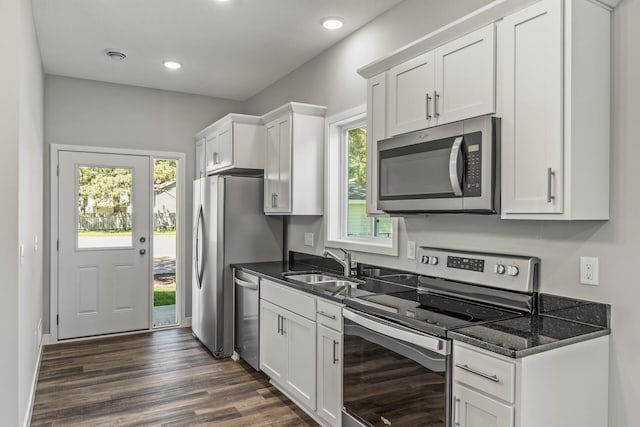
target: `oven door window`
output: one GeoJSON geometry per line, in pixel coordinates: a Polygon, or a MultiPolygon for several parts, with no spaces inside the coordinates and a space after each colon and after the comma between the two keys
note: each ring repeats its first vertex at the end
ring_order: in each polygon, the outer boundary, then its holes
{"type": "MultiPolygon", "coordinates": [[[[461,193],[456,195],[450,171],[451,167],[452,148],[456,138],[448,138],[441,140],[421,143],[379,151],[379,200],[422,199],[460,197],[461,193]]],[[[463,170],[463,150],[459,150],[454,156],[457,183],[458,187],[461,182],[463,170]]]]}
{"type": "Polygon", "coordinates": [[[365,425],[372,426],[416,426],[445,427],[447,421],[449,385],[447,371],[448,357],[387,336],[363,327],[345,318],[343,381],[343,402],[347,413],[365,425]]]}

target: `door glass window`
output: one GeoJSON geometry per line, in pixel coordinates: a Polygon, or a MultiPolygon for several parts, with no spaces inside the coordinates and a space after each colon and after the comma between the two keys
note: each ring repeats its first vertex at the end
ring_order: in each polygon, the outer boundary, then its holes
{"type": "Polygon", "coordinates": [[[86,166],[78,166],[77,171],[78,214],[77,229],[77,249],[105,248],[114,247],[132,247],[132,210],[133,170],[129,168],[117,168],[86,166]]]}

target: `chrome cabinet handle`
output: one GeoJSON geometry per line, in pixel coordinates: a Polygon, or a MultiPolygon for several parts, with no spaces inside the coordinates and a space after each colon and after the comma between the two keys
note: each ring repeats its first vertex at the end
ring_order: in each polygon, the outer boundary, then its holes
{"type": "Polygon", "coordinates": [[[438,91],[434,91],[434,114],[435,118],[437,118],[441,115],[440,114],[438,111],[438,106],[440,95],[436,92],[438,91]]]}
{"type": "Polygon", "coordinates": [[[456,364],[455,366],[461,369],[469,372],[489,380],[498,383],[500,382],[499,378],[495,375],[490,375],[472,368],[467,365],[456,364]]]}
{"type": "Polygon", "coordinates": [[[274,203],[274,207],[277,207],[278,205],[278,194],[276,193],[274,193],[274,199],[275,199],[274,203]]]}
{"type": "Polygon", "coordinates": [[[220,164],[219,157],[219,153],[215,152],[214,151],[213,156],[214,164],[220,164]]]}
{"type": "Polygon", "coordinates": [[[271,197],[272,205],[271,207],[274,208],[277,206],[277,195],[276,193],[272,193],[271,197]]]}
{"type": "Polygon", "coordinates": [[[449,176],[454,195],[458,197],[462,196],[461,180],[458,174],[458,164],[460,156],[461,150],[461,145],[464,137],[460,136],[455,139],[451,149],[449,163],[449,176]]]}
{"type": "Polygon", "coordinates": [[[334,315],[332,315],[322,311],[320,311],[316,313],[322,316],[323,316],[332,320],[336,320],[336,316],[334,315]]]}
{"type": "Polygon", "coordinates": [[[547,202],[551,204],[555,197],[552,193],[552,180],[555,175],[555,172],[551,169],[553,168],[548,168],[547,173],[547,202]]]}
{"type": "Polygon", "coordinates": [[[336,365],[339,360],[336,355],[337,355],[337,351],[336,348],[338,344],[338,342],[334,340],[333,341],[333,356],[332,363],[336,365]]]}
{"type": "Polygon", "coordinates": [[[460,400],[459,398],[454,396],[454,424],[455,426],[459,426],[460,425],[459,418],[459,414],[460,400]]]}
{"type": "Polygon", "coordinates": [[[432,116],[431,117],[429,105],[432,98],[429,95],[429,93],[426,93],[426,119],[429,120],[430,120],[432,116]]]}
{"type": "Polygon", "coordinates": [[[277,329],[278,334],[281,334],[281,315],[278,315],[278,331],[277,329]]]}

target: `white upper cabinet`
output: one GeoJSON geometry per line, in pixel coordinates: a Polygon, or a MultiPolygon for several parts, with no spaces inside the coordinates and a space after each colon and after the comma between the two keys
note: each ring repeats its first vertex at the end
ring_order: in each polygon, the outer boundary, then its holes
{"type": "Polygon", "coordinates": [[[264,134],[259,117],[239,114],[229,114],[195,135],[197,147],[204,138],[205,171],[207,175],[236,170],[264,170],[265,147],[264,134]]]}
{"type": "Polygon", "coordinates": [[[433,123],[432,99],[435,89],[435,75],[434,52],[431,51],[390,69],[387,73],[388,87],[388,100],[387,109],[388,131],[390,135],[396,135],[428,127],[433,123]]]}
{"type": "Polygon", "coordinates": [[[385,115],[386,107],[386,78],[385,73],[382,73],[367,80],[367,143],[366,151],[367,155],[366,178],[366,211],[368,215],[384,215],[384,212],[377,208],[378,181],[377,164],[378,160],[377,151],[377,143],[386,137],[386,119],[385,115]]]}
{"type": "Polygon", "coordinates": [[[502,129],[502,217],[510,219],[539,219],[564,220],[609,219],[609,209],[610,23],[610,11],[600,4],[586,0],[543,0],[504,18],[499,27],[501,66],[500,81],[502,129]]]}
{"type": "Polygon", "coordinates": [[[203,137],[196,140],[195,147],[195,175],[196,179],[201,178],[206,176],[206,165],[205,142],[205,138],[203,137]]]}
{"type": "Polygon", "coordinates": [[[266,138],[266,153],[264,199],[264,210],[266,214],[281,215],[322,215],[324,207],[323,203],[324,133],[324,115],[327,107],[297,103],[290,103],[262,116],[266,138]]]}
{"type": "Polygon", "coordinates": [[[495,25],[492,24],[473,32],[435,49],[435,74],[434,117],[437,124],[448,123],[495,112],[495,25]]]}
{"type": "Polygon", "coordinates": [[[433,50],[402,63],[387,71],[387,83],[388,97],[386,111],[388,136],[400,134],[438,125],[495,112],[495,25],[491,24],[480,29],[442,45],[433,50]]]}

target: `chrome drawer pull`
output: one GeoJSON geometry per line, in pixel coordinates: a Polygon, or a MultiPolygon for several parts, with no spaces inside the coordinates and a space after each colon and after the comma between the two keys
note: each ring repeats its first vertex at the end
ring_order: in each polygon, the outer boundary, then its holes
{"type": "Polygon", "coordinates": [[[321,311],[320,311],[316,313],[322,316],[323,316],[332,320],[336,320],[336,316],[335,315],[331,315],[325,312],[321,311]]]}
{"type": "Polygon", "coordinates": [[[551,169],[553,168],[548,168],[547,171],[547,202],[550,203],[556,198],[552,194],[552,180],[554,176],[555,178],[555,172],[551,169]]]}
{"type": "Polygon", "coordinates": [[[456,364],[455,366],[459,368],[469,372],[477,375],[494,382],[499,383],[500,381],[497,375],[490,375],[474,369],[470,367],[467,365],[456,364]]]}

